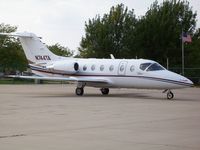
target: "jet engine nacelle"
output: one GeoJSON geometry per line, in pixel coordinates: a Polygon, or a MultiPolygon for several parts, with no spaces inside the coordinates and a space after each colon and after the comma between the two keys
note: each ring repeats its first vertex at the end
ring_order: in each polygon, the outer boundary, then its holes
{"type": "Polygon", "coordinates": [[[70,74],[74,74],[78,72],[79,68],[79,64],[77,62],[73,61],[66,61],[64,62],[56,62],[50,66],[47,66],[48,69],[64,73],[70,74]]]}

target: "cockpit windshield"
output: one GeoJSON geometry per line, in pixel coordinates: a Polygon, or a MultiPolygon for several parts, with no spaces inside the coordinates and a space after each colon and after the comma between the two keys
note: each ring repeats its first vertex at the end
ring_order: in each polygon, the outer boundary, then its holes
{"type": "Polygon", "coordinates": [[[140,65],[140,69],[143,70],[144,70],[152,64],[153,63],[143,63],[141,64],[140,65]]]}
{"type": "Polygon", "coordinates": [[[149,71],[155,71],[164,70],[166,69],[157,63],[153,63],[155,64],[150,65],[148,69],[146,70],[149,71]]]}
{"type": "Polygon", "coordinates": [[[143,63],[141,64],[140,65],[140,69],[144,71],[144,70],[149,71],[155,71],[164,70],[166,69],[159,64],[157,63],[143,63]]]}

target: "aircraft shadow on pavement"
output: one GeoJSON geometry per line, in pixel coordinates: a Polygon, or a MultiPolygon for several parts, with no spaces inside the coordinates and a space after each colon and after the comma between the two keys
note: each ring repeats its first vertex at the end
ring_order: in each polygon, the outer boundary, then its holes
{"type": "Polygon", "coordinates": [[[53,94],[54,93],[48,94],[50,93],[46,94],[48,93],[41,94],[41,93],[38,95],[34,95],[33,97],[33,95],[30,97],[41,98],[80,98],[84,99],[91,98],[100,98],[104,99],[115,98],[132,99],[143,99],[160,100],[165,100],[165,98],[161,95],[159,98],[158,96],[156,97],[149,95],[151,94],[141,93],[119,93],[115,94],[117,93],[112,94],[112,93],[108,95],[103,95],[96,93],[98,94],[92,93],[86,93],[82,96],[78,96],[73,93],[72,94],[68,93],[64,94],[63,93],[57,94],[59,93],[53,94]]]}
{"type": "Polygon", "coordinates": [[[105,99],[114,98],[131,99],[135,100],[138,99],[157,100],[161,101],[165,100],[170,101],[185,101],[195,102],[199,101],[200,103],[200,100],[192,98],[192,96],[190,99],[186,98],[181,98],[175,95],[175,98],[172,100],[168,100],[165,96],[167,95],[161,93],[157,95],[154,92],[151,96],[151,93],[111,93],[108,95],[102,95],[98,93],[86,93],[82,96],[77,96],[76,94],[72,93],[38,93],[40,94],[35,93],[35,95],[27,95],[28,97],[41,98],[75,98],[82,98],[83,100],[89,98],[100,98],[105,99]]]}

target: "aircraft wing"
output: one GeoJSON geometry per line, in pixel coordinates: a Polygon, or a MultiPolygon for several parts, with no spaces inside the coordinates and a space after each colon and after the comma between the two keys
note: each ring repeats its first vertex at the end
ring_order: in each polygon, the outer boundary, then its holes
{"type": "Polygon", "coordinates": [[[94,78],[88,77],[51,77],[35,76],[26,76],[12,75],[8,75],[10,76],[6,76],[12,78],[28,79],[33,79],[44,80],[63,81],[81,82],[96,83],[111,84],[111,82],[106,79],[102,78],[96,78],[92,77],[94,78]]]}

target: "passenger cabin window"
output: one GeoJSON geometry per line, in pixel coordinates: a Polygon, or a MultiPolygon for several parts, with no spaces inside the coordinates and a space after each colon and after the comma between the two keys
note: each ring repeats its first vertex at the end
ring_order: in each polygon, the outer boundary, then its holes
{"type": "Polygon", "coordinates": [[[104,69],[104,65],[101,65],[100,67],[100,71],[103,71],[104,69]]]}
{"type": "Polygon", "coordinates": [[[84,72],[85,71],[87,70],[87,66],[85,64],[83,67],[84,72]]]}
{"type": "Polygon", "coordinates": [[[95,69],[95,65],[92,65],[91,68],[92,71],[96,70],[95,69]]]}
{"type": "Polygon", "coordinates": [[[147,70],[148,71],[155,71],[164,70],[166,69],[157,63],[155,63],[151,65],[147,70]]]}
{"type": "Polygon", "coordinates": [[[143,70],[144,70],[152,64],[153,63],[143,63],[140,65],[140,69],[143,70]]]}
{"type": "Polygon", "coordinates": [[[130,68],[130,70],[132,73],[135,69],[135,66],[133,64],[130,68]]]}
{"type": "Polygon", "coordinates": [[[112,64],[109,68],[110,71],[113,71],[114,70],[114,66],[112,64]]]}

